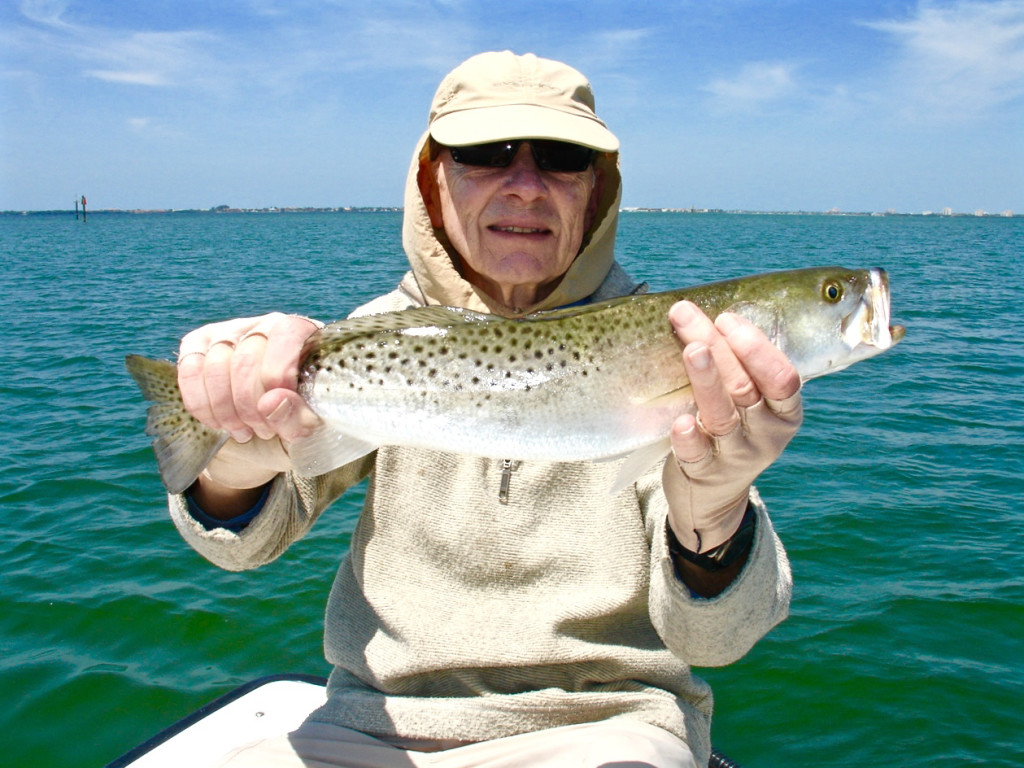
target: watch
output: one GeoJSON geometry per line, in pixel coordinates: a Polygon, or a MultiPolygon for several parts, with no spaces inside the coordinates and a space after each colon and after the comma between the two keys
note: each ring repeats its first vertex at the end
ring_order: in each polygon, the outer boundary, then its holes
{"type": "Polygon", "coordinates": [[[753,505],[749,501],[737,531],[728,539],[712,549],[699,553],[688,550],[679,542],[671,527],[667,526],[669,552],[708,571],[718,571],[729,567],[742,555],[749,550],[754,538],[756,515],[753,505]]]}

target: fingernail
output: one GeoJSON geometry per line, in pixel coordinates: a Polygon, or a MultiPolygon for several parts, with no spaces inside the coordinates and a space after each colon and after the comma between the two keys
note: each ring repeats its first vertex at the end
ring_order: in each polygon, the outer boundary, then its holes
{"type": "Polygon", "coordinates": [[[688,351],[688,357],[691,364],[696,370],[707,370],[711,364],[711,356],[709,348],[702,344],[694,344],[688,351]]]}
{"type": "Polygon", "coordinates": [[[722,333],[729,334],[741,324],[736,314],[730,312],[726,312],[717,317],[715,323],[718,328],[722,333]]]}
{"type": "Polygon", "coordinates": [[[285,398],[266,418],[267,421],[277,423],[283,421],[291,414],[293,407],[292,403],[285,398]]]}
{"type": "Polygon", "coordinates": [[[691,302],[683,300],[677,303],[674,307],[673,311],[674,319],[678,324],[683,325],[689,323],[695,315],[695,307],[691,302]]]}
{"type": "Polygon", "coordinates": [[[247,429],[245,430],[240,430],[230,433],[233,440],[240,444],[248,443],[253,437],[253,432],[247,429]]]}
{"type": "Polygon", "coordinates": [[[677,430],[676,436],[680,438],[689,438],[696,430],[696,426],[695,421],[687,424],[684,428],[677,430]]]}

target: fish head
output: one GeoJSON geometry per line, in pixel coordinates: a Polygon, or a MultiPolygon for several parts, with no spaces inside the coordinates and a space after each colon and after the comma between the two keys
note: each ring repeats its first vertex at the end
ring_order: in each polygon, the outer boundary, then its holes
{"type": "Polygon", "coordinates": [[[905,336],[904,326],[890,324],[891,309],[889,280],[886,271],[880,267],[864,270],[825,270],[818,280],[818,309],[810,315],[818,315],[820,326],[812,332],[806,330],[803,339],[793,341],[801,347],[801,375],[805,380],[843,369],[859,361],[873,357],[891,348],[905,336]]]}
{"type": "Polygon", "coordinates": [[[889,349],[901,340],[906,332],[903,326],[890,324],[890,294],[888,276],[882,268],[856,270],[828,266],[777,274],[786,282],[772,286],[760,296],[748,296],[744,306],[729,308],[753,320],[787,355],[805,380],[837,371],[889,349]]]}

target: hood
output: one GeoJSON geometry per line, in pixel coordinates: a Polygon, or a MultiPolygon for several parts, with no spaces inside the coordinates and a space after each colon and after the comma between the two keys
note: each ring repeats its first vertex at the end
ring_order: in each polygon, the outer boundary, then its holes
{"type": "MultiPolygon", "coordinates": [[[[417,290],[426,304],[458,307],[494,314],[508,315],[508,310],[460,276],[452,256],[454,252],[443,230],[434,230],[417,182],[421,159],[427,157],[429,132],[421,136],[412,158],[405,189],[403,228],[403,246],[411,266],[417,290]]],[[[601,153],[595,161],[604,174],[605,184],[594,223],[585,235],[580,252],[554,291],[537,304],[523,309],[518,315],[572,304],[588,297],[596,291],[608,274],[614,262],[614,245],[621,192],[621,178],[618,166],[618,153],[601,153]]]]}

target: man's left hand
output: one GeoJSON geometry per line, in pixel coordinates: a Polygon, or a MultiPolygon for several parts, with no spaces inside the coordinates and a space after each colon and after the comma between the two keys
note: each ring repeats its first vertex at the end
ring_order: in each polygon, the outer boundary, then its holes
{"type": "Polygon", "coordinates": [[[802,420],[799,374],[787,357],[753,324],[736,314],[724,313],[713,322],[694,304],[683,300],[672,307],[668,316],[679,339],[684,344],[683,357],[696,402],[697,413],[680,416],[673,425],[671,439],[674,456],[666,462],[662,481],[670,508],[669,523],[680,543],[691,552],[704,552],[728,540],[740,525],[747,504],[750,486],[759,474],[776,460],[797,430],[802,420]]]}

